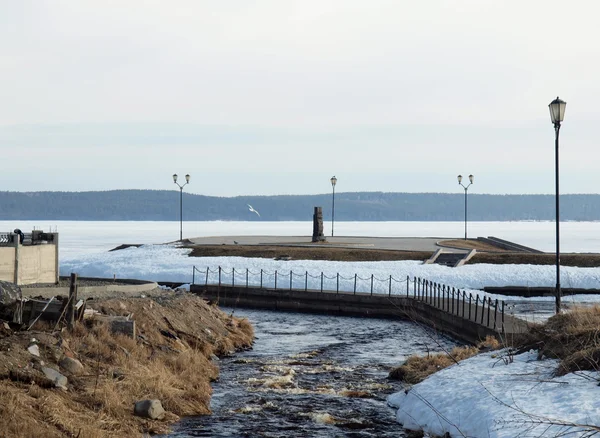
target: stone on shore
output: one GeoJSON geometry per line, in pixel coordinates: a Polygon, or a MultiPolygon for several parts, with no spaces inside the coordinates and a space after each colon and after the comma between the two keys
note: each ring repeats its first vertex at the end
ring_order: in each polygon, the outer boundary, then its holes
{"type": "Polygon", "coordinates": [[[134,414],[137,416],[154,420],[159,420],[165,417],[165,411],[162,406],[160,400],[154,399],[152,400],[148,399],[136,402],[134,408],[134,414]]]}
{"type": "Polygon", "coordinates": [[[82,374],[84,368],[83,364],[79,360],[66,356],[59,363],[61,368],[74,375],[82,374]]]}
{"type": "Polygon", "coordinates": [[[67,389],[68,379],[63,375],[57,371],[52,368],[46,367],[42,367],[42,371],[49,380],[54,383],[54,386],[65,390],[67,389]]]}

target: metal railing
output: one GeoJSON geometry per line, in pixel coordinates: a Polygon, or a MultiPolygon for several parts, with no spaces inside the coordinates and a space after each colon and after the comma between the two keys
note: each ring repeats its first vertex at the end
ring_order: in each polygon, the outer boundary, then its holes
{"type": "Polygon", "coordinates": [[[258,271],[229,269],[218,268],[201,270],[194,266],[192,284],[197,284],[254,288],[294,291],[315,291],[333,293],[344,293],[382,295],[407,298],[419,301],[445,312],[482,325],[493,330],[499,330],[504,334],[505,320],[505,302],[482,295],[472,293],[417,277],[401,279],[397,279],[390,275],[384,279],[374,276],[362,277],[357,274],[351,277],[345,277],[338,274],[330,276],[323,274],[313,275],[307,271],[295,274],[292,270],[283,272],[276,271],[270,272],[262,269],[258,271]]]}
{"type": "Polygon", "coordinates": [[[43,243],[49,243],[54,241],[55,233],[45,233],[38,231],[33,232],[25,233],[20,234],[12,232],[0,232],[0,246],[14,246],[18,240],[22,245],[31,245],[43,243]]]}

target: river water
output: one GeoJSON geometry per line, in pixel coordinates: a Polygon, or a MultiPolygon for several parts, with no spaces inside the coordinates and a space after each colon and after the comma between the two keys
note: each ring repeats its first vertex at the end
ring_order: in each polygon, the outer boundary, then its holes
{"type": "MultiPolygon", "coordinates": [[[[304,314],[257,310],[236,309],[233,315],[248,318],[255,328],[256,339],[253,349],[219,360],[220,378],[213,384],[212,415],[187,418],[176,424],[169,437],[399,437],[406,436],[395,419],[394,411],[386,405],[386,396],[403,389],[401,384],[387,378],[390,369],[398,365],[411,354],[426,354],[451,349],[456,343],[414,323],[406,321],[304,314]]],[[[230,314],[234,309],[222,308],[230,314]]]]}

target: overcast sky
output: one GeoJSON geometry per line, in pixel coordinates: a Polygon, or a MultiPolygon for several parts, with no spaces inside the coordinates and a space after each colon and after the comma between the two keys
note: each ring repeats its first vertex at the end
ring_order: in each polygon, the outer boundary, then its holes
{"type": "Polygon", "coordinates": [[[224,196],[238,195],[328,193],[332,174],[338,177],[337,191],[460,192],[455,175],[476,175],[470,193],[554,193],[554,133],[547,106],[557,95],[568,102],[561,134],[561,193],[600,193],[599,151],[600,141],[600,4],[594,1],[488,0],[357,1],[349,0],[254,1],[0,0],[0,190],[19,191],[59,190],[72,191],[122,189],[175,189],[171,174],[192,174],[186,192],[224,196]]]}

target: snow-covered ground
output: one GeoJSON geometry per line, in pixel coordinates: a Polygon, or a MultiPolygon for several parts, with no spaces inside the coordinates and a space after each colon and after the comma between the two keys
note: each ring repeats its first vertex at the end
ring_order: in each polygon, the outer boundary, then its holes
{"type": "MultiPolygon", "coordinates": [[[[61,276],[75,271],[81,276],[129,278],[192,283],[193,267],[197,269],[195,277],[197,283],[206,282],[206,270],[209,269],[209,282],[214,283],[218,281],[218,266],[222,268],[222,283],[231,285],[235,268],[235,284],[246,283],[246,269],[249,270],[248,280],[251,285],[260,285],[260,271],[263,270],[263,285],[274,286],[274,272],[278,272],[278,288],[289,288],[291,270],[294,288],[303,288],[308,272],[308,288],[319,289],[322,271],[324,289],[335,290],[337,286],[337,273],[340,275],[339,288],[343,291],[352,291],[354,287],[354,276],[357,275],[357,291],[370,292],[371,275],[374,276],[374,293],[389,293],[389,277],[392,276],[392,294],[406,294],[406,278],[418,277],[482,295],[481,289],[485,286],[554,286],[556,269],[552,266],[528,265],[504,265],[476,264],[453,268],[437,265],[424,265],[418,261],[348,262],[296,260],[280,261],[269,259],[234,257],[188,257],[190,250],[171,245],[144,245],[138,248],[132,247],[117,251],[66,256],[61,259],[61,276]]],[[[560,270],[562,287],[589,288],[600,288],[600,268],[584,268],[564,267],[560,270]]],[[[591,295],[565,297],[565,302],[591,302],[600,301],[600,297],[591,295]]],[[[492,299],[523,300],[519,297],[507,297],[487,293],[492,299]]],[[[553,297],[535,298],[536,301],[553,301],[553,297]]]]}
{"type": "Polygon", "coordinates": [[[499,438],[530,437],[574,437],[591,436],[589,425],[600,427],[600,400],[598,396],[600,376],[599,372],[583,372],[557,377],[552,375],[558,361],[549,359],[538,361],[534,351],[515,356],[512,363],[505,351],[481,354],[440,371],[406,391],[391,395],[387,402],[397,409],[397,420],[408,429],[422,430],[440,436],[449,431],[452,437],[499,438]]]}

